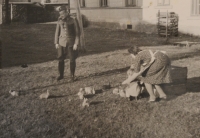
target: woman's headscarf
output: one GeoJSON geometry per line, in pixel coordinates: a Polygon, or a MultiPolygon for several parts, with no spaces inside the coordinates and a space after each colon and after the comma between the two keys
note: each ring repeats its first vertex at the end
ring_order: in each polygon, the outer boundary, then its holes
{"type": "Polygon", "coordinates": [[[132,54],[136,55],[141,51],[143,51],[136,46],[131,46],[128,50],[129,53],[132,54]]]}

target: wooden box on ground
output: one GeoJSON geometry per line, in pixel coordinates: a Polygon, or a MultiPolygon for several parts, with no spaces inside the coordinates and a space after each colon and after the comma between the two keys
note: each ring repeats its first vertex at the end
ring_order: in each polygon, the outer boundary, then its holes
{"type": "Polygon", "coordinates": [[[182,67],[172,66],[171,69],[172,83],[168,84],[163,84],[162,87],[164,91],[165,91],[167,95],[180,95],[186,93],[186,89],[187,77],[187,71],[188,73],[187,67],[182,67]]]}

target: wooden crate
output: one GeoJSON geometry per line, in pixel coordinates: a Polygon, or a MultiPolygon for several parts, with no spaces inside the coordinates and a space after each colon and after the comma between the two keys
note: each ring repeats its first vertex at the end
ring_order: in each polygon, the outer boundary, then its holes
{"type": "Polygon", "coordinates": [[[172,83],[175,84],[185,84],[187,81],[187,71],[188,73],[187,67],[181,67],[173,66],[171,67],[171,71],[172,83]]]}
{"type": "Polygon", "coordinates": [[[162,86],[163,89],[167,96],[168,95],[180,95],[186,93],[186,84],[177,84],[175,85],[171,84],[166,84],[162,86]]]}
{"type": "Polygon", "coordinates": [[[165,91],[167,95],[180,95],[186,93],[186,88],[187,78],[187,74],[188,70],[187,67],[182,67],[172,66],[171,69],[172,83],[168,84],[163,84],[162,87],[164,91],[165,91]]]}
{"type": "Polygon", "coordinates": [[[177,36],[178,34],[178,15],[173,12],[161,12],[159,11],[157,15],[158,19],[157,27],[158,29],[158,35],[161,36],[167,36],[165,37],[172,36],[177,36]]]}

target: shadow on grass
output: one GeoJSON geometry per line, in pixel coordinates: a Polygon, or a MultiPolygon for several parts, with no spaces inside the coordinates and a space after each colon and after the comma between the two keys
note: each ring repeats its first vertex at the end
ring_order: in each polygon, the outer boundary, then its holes
{"type": "Polygon", "coordinates": [[[93,101],[89,103],[91,104],[89,105],[95,105],[100,104],[105,102],[103,101],[93,101]]]}
{"type": "MultiPolygon", "coordinates": [[[[77,79],[74,83],[78,81],[83,81],[85,79],[95,77],[95,78],[98,77],[104,76],[108,76],[112,75],[126,72],[129,68],[130,67],[124,67],[126,68],[115,69],[102,72],[98,73],[90,74],[87,76],[81,76],[77,77],[77,79]]],[[[30,90],[37,90],[50,87],[56,86],[63,85],[67,83],[71,83],[72,82],[68,82],[66,79],[62,79],[64,80],[59,81],[56,83],[49,85],[41,87],[37,87],[29,89],[30,90]]],[[[104,89],[106,90],[100,89],[97,90],[95,90],[96,94],[99,94],[104,92],[110,89],[104,89]]],[[[113,87],[115,87],[114,85],[113,87]]]]}
{"type": "MultiPolygon", "coordinates": [[[[5,26],[1,26],[1,35],[0,37],[2,41],[2,67],[6,67],[17,66],[25,64],[29,64],[45,62],[55,60],[57,53],[54,44],[54,36],[55,32],[56,24],[17,24],[11,25],[13,24],[5,26]]],[[[132,45],[143,46],[157,46],[169,44],[164,37],[160,37],[156,34],[151,34],[151,35],[144,33],[137,32],[125,30],[116,30],[104,28],[99,28],[89,27],[84,29],[85,43],[87,52],[79,55],[82,56],[112,51],[126,49],[132,45]]],[[[188,36],[182,36],[184,37],[170,38],[170,42],[177,41],[185,40],[188,36]]],[[[200,39],[193,37],[189,37],[196,41],[200,39]]]]}
{"type": "MultiPolygon", "coordinates": [[[[130,67],[126,67],[124,68],[116,69],[102,72],[98,73],[91,74],[87,76],[79,76],[77,81],[83,81],[85,79],[95,77],[108,76],[112,75],[126,72],[129,68],[130,67]]],[[[200,77],[194,77],[196,78],[191,78],[187,80],[187,92],[200,92],[200,86],[199,88],[200,81],[200,77]]],[[[57,84],[48,85],[48,86],[33,88],[29,90],[32,90],[41,89],[50,87],[55,86],[66,84],[66,83],[65,79],[64,81],[56,83],[57,84]]],[[[99,89],[94,91],[96,91],[96,94],[99,94],[105,91],[101,89],[99,89]]],[[[117,86],[118,85],[120,85],[118,84],[115,86],[112,86],[112,88],[113,88],[117,86]]],[[[146,94],[145,97],[147,96],[146,94]]]]}
{"type": "MultiPolygon", "coordinates": [[[[170,101],[177,98],[178,97],[185,94],[189,92],[190,93],[200,93],[200,77],[193,77],[195,78],[190,78],[187,80],[186,87],[186,93],[173,94],[169,94],[167,95],[167,99],[161,99],[157,98],[156,102],[163,102],[170,101]]],[[[149,98],[149,95],[146,89],[145,89],[143,93],[142,92],[141,97],[138,98],[138,100],[142,98],[149,98]]]]}
{"type": "Polygon", "coordinates": [[[186,84],[187,88],[187,92],[194,92],[195,93],[200,92],[200,77],[193,77],[195,78],[191,78],[187,80],[187,86],[186,84]]]}
{"type": "Polygon", "coordinates": [[[69,96],[69,95],[55,96],[57,95],[51,95],[47,98],[49,99],[60,98],[61,98],[69,96]]]}
{"type": "Polygon", "coordinates": [[[95,96],[94,94],[87,94],[83,96],[86,98],[91,98],[95,96]]]}
{"type": "Polygon", "coordinates": [[[122,68],[118,69],[115,69],[102,72],[91,74],[90,74],[87,76],[80,76],[79,79],[84,79],[90,77],[95,77],[109,75],[113,75],[119,73],[125,72],[131,67],[129,66],[127,67],[122,68]]]}
{"type": "Polygon", "coordinates": [[[95,90],[96,95],[97,94],[99,94],[103,93],[103,90],[101,89],[97,90],[95,90]]]}
{"type": "MultiPolygon", "coordinates": [[[[167,99],[164,101],[169,101],[175,99],[180,96],[185,94],[189,92],[190,93],[199,93],[200,91],[200,85],[199,87],[200,81],[200,77],[193,77],[195,78],[190,78],[187,80],[186,87],[186,93],[175,94],[171,95],[173,94],[167,95],[167,99]]],[[[164,100],[159,100],[162,101],[164,100]]]]}

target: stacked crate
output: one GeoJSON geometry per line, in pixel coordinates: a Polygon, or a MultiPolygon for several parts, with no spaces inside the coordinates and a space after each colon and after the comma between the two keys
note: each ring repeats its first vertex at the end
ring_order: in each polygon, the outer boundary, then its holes
{"type": "Polygon", "coordinates": [[[161,36],[167,36],[165,37],[172,36],[178,36],[178,15],[173,12],[161,12],[159,11],[157,15],[158,19],[158,23],[157,25],[158,31],[158,35],[161,36]]]}

